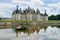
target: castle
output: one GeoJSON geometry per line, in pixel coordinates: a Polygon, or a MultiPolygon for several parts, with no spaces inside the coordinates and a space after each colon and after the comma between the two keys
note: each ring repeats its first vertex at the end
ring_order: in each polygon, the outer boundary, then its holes
{"type": "Polygon", "coordinates": [[[36,12],[34,9],[32,9],[29,7],[26,9],[22,11],[21,9],[18,9],[18,4],[17,7],[15,11],[13,11],[12,15],[12,19],[15,20],[24,20],[22,21],[27,20],[31,20],[29,21],[33,20],[37,20],[35,21],[42,20],[40,21],[44,20],[47,21],[48,20],[48,16],[45,9],[45,13],[44,14],[40,13],[39,9],[37,8],[36,12]]]}

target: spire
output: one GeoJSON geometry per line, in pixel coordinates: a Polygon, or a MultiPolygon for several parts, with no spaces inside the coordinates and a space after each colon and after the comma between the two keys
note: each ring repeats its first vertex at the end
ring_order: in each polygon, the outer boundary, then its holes
{"type": "Polygon", "coordinates": [[[46,14],[46,9],[45,12],[46,14]]]}
{"type": "Polygon", "coordinates": [[[29,9],[30,9],[29,5],[28,8],[29,9]]]}
{"type": "Polygon", "coordinates": [[[48,16],[46,12],[46,9],[44,15],[44,16],[48,16]]]}
{"type": "Polygon", "coordinates": [[[37,7],[37,13],[40,13],[39,9],[37,7]]]}
{"type": "Polygon", "coordinates": [[[18,4],[16,7],[16,13],[19,12],[18,8],[18,4]]]}
{"type": "Polygon", "coordinates": [[[33,13],[35,13],[35,10],[33,8],[33,13]]]}
{"type": "Polygon", "coordinates": [[[18,9],[18,4],[17,6],[17,11],[18,9]]]}
{"type": "Polygon", "coordinates": [[[28,5],[28,9],[30,12],[31,9],[28,5]]]}
{"type": "Polygon", "coordinates": [[[19,11],[21,14],[22,12],[21,7],[19,11]]]}

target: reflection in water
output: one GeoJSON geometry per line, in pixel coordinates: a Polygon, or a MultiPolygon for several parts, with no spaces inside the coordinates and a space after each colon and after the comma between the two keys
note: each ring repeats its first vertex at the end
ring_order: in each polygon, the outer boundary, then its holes
{"type": "Polygon", "coordinates": [[[55,27],[60,28],[60,26],[58,25],[54,25],[56,26],[52,26],[50,27],[55,27]]]}
{"type": "Polygon", "coordinates": [[[36,30],[37,34],[39,33],[40,29],[44,28],[44,29],[46,33],[47,26],[43,27],[44,26],[39,26],[35,27],[30,27],[26,30],[15,30],[16,34],[16,37],[18,37],[18,33],[22,34],[20,33],[23,32],[24,34],[28,34],[28,37],[31,33],[32,35],[36,30]]]}
{"type": "Polygon", "coordinates": [[[29,27],[29,29],[27,30],[18,30],[12,31],[12,29],[0,29],[0,40],[60,40],[60,28],[48,26],[49,27],[45,26],[38,26],[34,27],[29,27]]]}
{"type": "MultiPolygon", "coordinates": [[[[56,37],[59,31],[60,34],[60,30],[58,31],[56,27],[53,27],[53,28],[50,26],[46,27],[48,26],[39,26],[41,27],[38,26],[36,27],[29,27],[29,29],[27,30],[18,30],[14,31],[16,32],[16,37],[17,37],[21,36],[22,32],[23,33],[28,35],[27,39],[29,36],[29,40],[33,40],[31,39],[36,40],[60,40],[59,38],[56,38],[56,37]],[[53,36],[54,36],[54,37],[53,38],[53,36]],[[20,35],[19,35],[19,34],[20,34],[20,35]]],[[[23,35],[23,37],[24,37],[24,36],[23,35]]]]}

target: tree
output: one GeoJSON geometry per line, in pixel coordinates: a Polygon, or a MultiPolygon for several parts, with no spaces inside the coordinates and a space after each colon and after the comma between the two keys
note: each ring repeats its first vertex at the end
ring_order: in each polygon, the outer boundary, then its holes
{"type": "Polygon", "coordinates": [[[51,20],[60,20],[60,14],[59,14],[55,16],[53,15],[49,16],[48,19],[51,20]]]}
{"type": "Polygon", "coordinates": [[[0,18],[1,21],[3,19],[1,18],[0,18]]]}

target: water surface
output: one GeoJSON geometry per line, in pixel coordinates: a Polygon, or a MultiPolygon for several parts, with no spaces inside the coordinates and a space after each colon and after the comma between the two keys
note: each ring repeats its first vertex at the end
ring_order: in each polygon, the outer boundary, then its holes
{"type": "Polygon", "coordinates": [[[11,29],[0,29],[0,40],[60,40],[60,28],[58,28],[54,26],[54,27],[49,26],[46,28],[41,28],[39,27],[35,28],[31,28],[27,31],[23,30],[15,31],[10,28],[11,29]]]}

